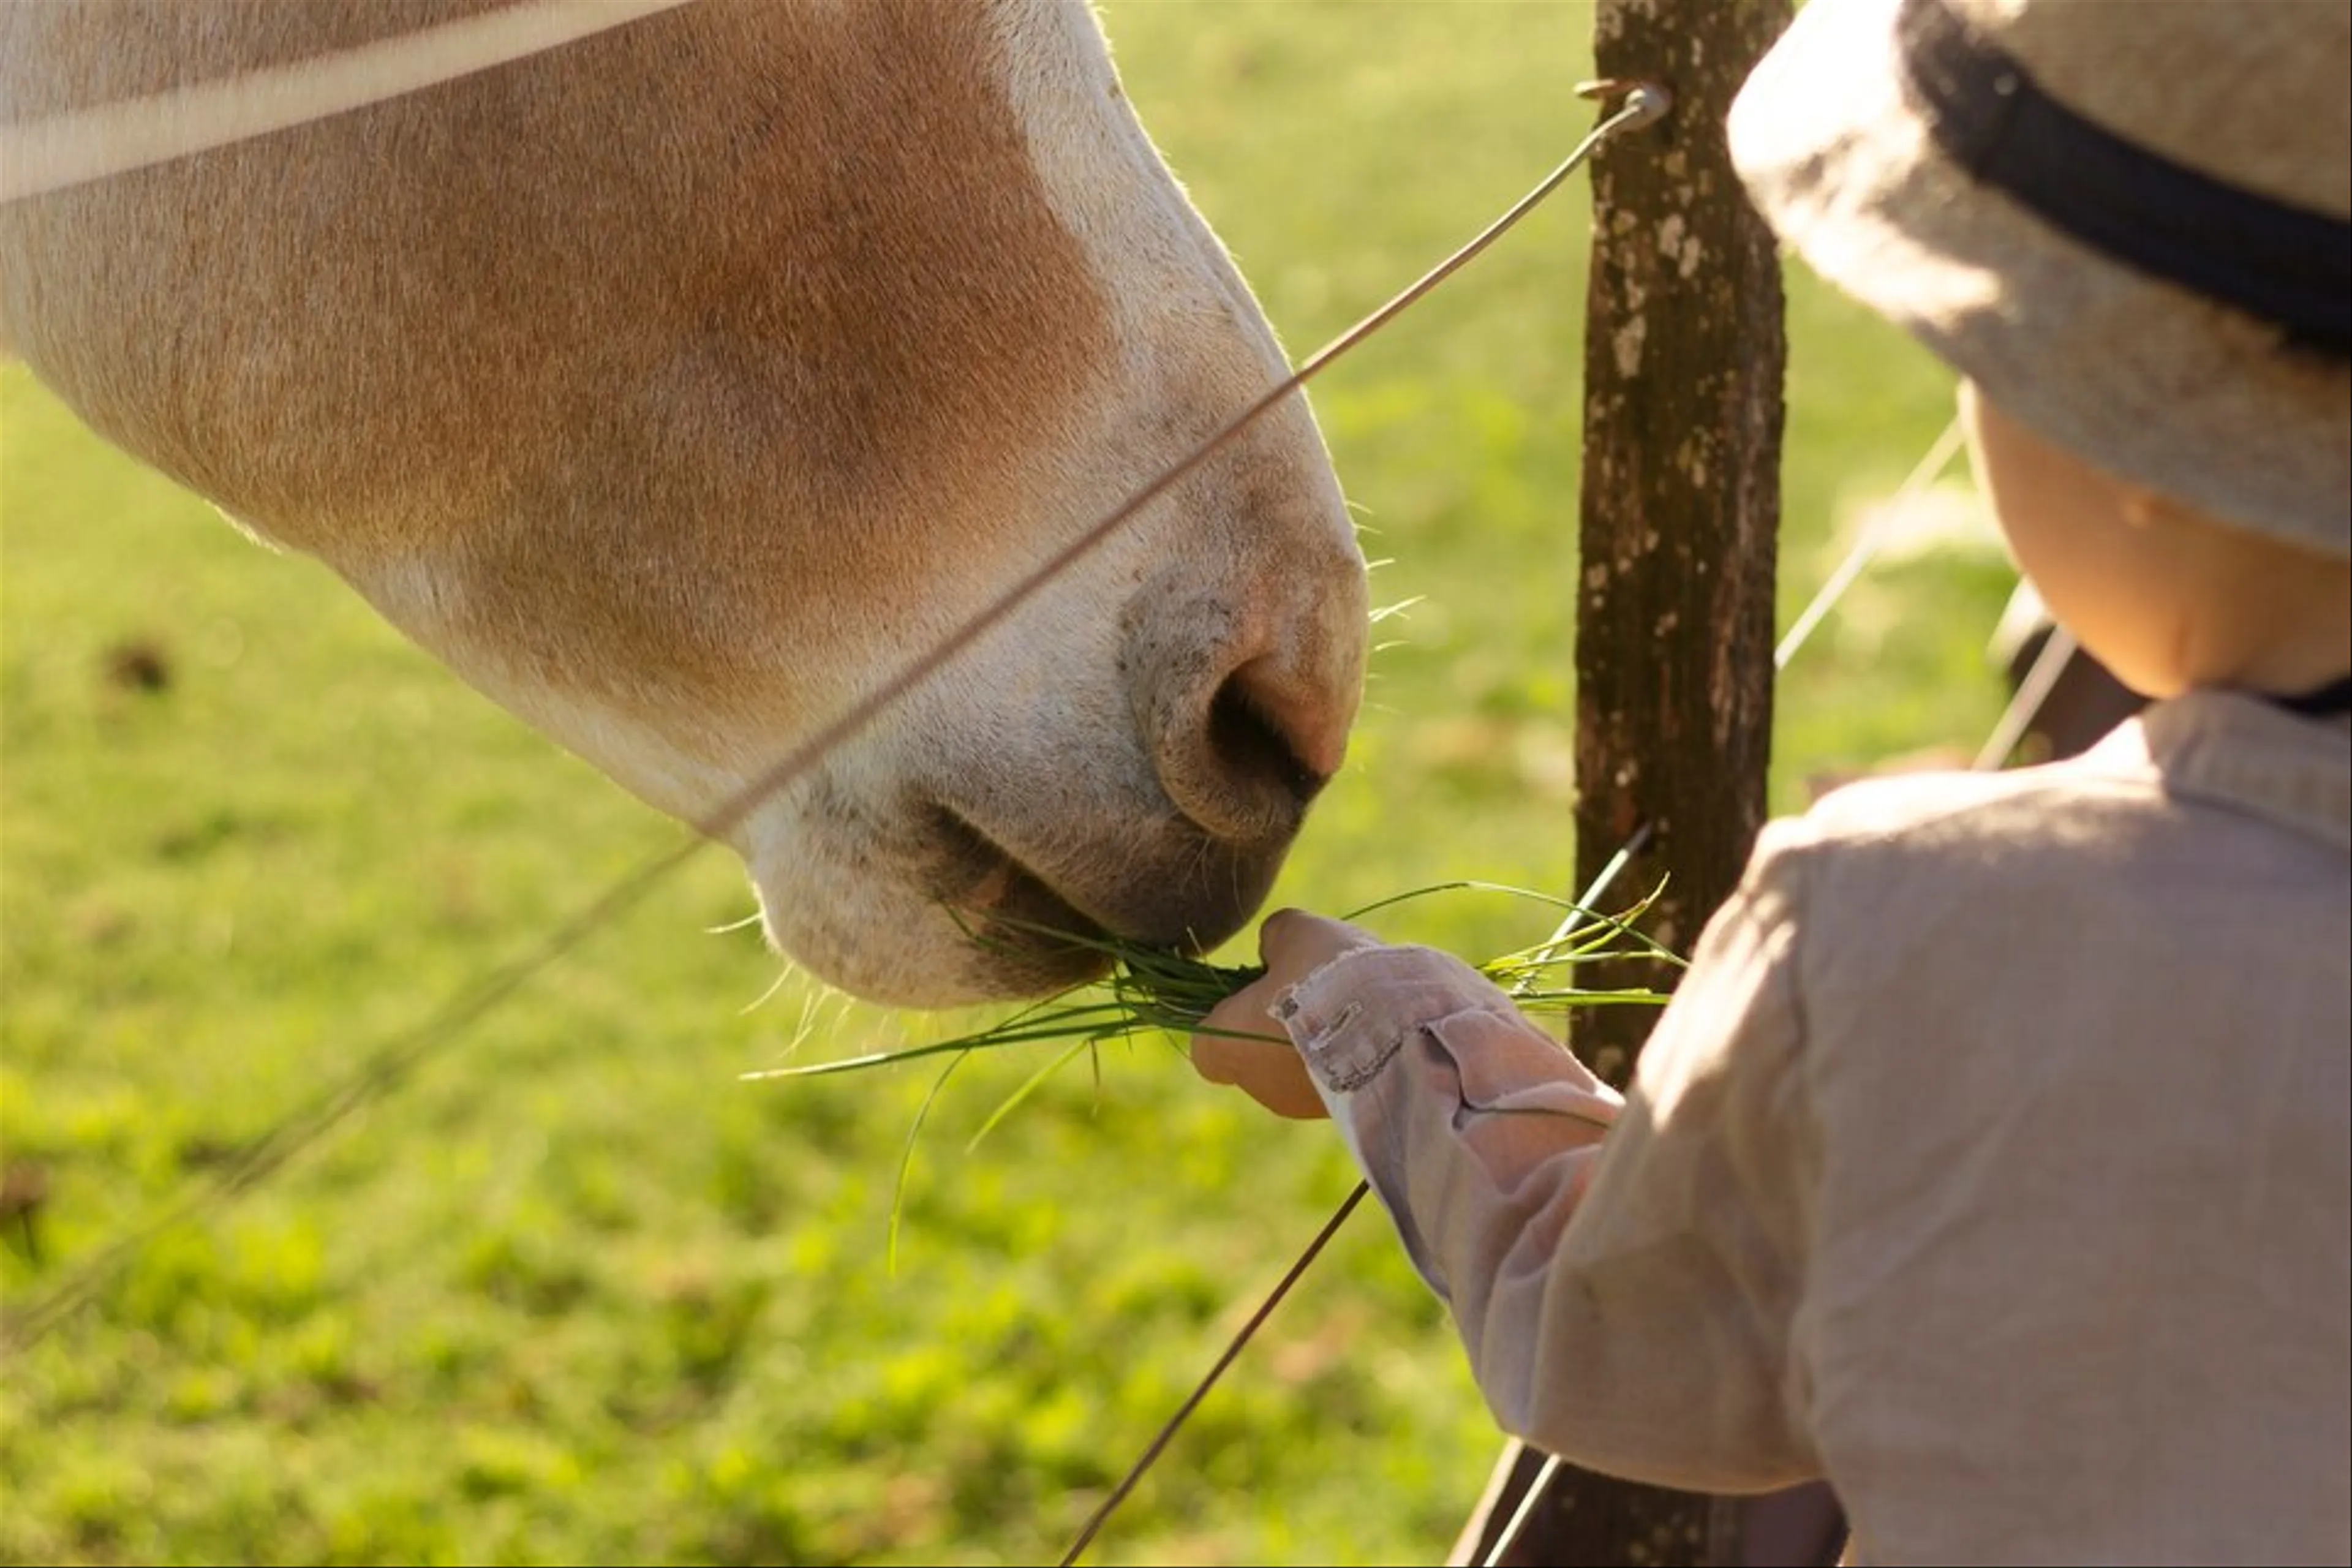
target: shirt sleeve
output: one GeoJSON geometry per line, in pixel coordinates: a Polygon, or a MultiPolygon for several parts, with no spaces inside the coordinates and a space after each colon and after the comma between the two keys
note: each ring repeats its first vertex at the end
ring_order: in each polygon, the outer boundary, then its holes
{"type": "Polygon", "coordinates": [[[1366,948],[1339,955],[1275,1005],[1359,1163],[1391,1213],[1412,1260],[1453,1311],[1481,1390],[1505,1429],[1577,1463],[1662,1484],[1716,1491],[1769,1490],[1820,1472],[1800,1430],[1790,1344],[1809,1139],[1794,1102],[1799,1024],[1782,899],[1755,875],[1703,934],[1691,968],[1643,1052],[1631,1102],[1624,1103],[1466,963],[1425,948],[1366,948]]]}

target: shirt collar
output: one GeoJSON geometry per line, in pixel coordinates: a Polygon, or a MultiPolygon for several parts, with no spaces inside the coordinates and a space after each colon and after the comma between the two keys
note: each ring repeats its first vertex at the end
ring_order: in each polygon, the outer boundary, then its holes
{"type": "Polygon", "coordinates": [[[2352,721],[2305,719],[2253,698],[2222,690],[2194,691],[2154,704],[2094,748],[2086,762],[2153,767],[2170,793],[2242,810],[2345,850],[2352,850],[2352,721]]]}

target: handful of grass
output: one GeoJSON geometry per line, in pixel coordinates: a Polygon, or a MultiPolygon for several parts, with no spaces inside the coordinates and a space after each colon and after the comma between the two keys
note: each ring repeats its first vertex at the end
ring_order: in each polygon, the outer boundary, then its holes
{"type": "MultiPolygon", "coordinates": [[[[943,1040],[830,1061],[743,1074],[751,1080],[831,1076],[944,1057],[947,1062],[916,1112],[900,1162],[886,1254],[895,1272],[898,1232],[916,1142],[929,1112],[954,1070],[976,1053],[1034,1045],[1062,1047],[1001,1102],[967,1142],[969,1152],[1057,1070],[1106,1043],[1158,1034],[1181,1049],[1216,1005],[1265,973],[1262,965],[1229,965],[1122,940],[1048,933],[1102,952],[1113,963],[1108,976],[1071,987],[1017,1011],[993,1026],[943,1040]]],[[[1684,960],[1634,928],[1658,895],[1655,891],[1622,914],[1604,914],[1551,896],[1496,884],[1462,880],[1413,890],[1353,911],[1351,920],[1407,900],[1446,891],[1500,891],[1565,910],[1549,939],[1475,965],[1526,1011],[1564,1014],[1587,1005],[1664,1004],[1666,994],[1646,988],[1591,988],[1572,984],[1576,966],[1613,960],[1653,958],[1683,967],[1684,960]]]]}
{"type": "MultiPolygon", "coordinates": [[[[1021,1008],[993,1026],[940,1041],[821,1063],[780,1068],[744,1075],[752,1079],[818,1077],[867,1069],[939,1057],[960,1059],[971,1053],[1038,1044],[1062,1044],[1066,1048],[1045,1072],[1078,1052],[1111,1041],[1158,1034],[1178,1040],[1189,1037],[1217,1004],[1265,974],[1263,966],[1225,964],[1122,940],[1052,934],[1109,957],[1111,973],[1021,1008]]],[[[1563,1014],[1591,1005],[1663,1005],[1667,994],[1646,988],[1588,988],[1571,984],[1576,966],[1613,960],[1654,958],[1680,966],[1683,960],[1634,928],[1658,895],[1654,892],[1622,914],[1604,914],[1549,895],[1492,883],[1463,881],[1420,889],[1353,911],[1349,921],[1410,899],[1444,891],[1497,891],[1552,906],[1566,912],[1549,938],[1475,965],[1527,1011],[1563,1014]]]]}

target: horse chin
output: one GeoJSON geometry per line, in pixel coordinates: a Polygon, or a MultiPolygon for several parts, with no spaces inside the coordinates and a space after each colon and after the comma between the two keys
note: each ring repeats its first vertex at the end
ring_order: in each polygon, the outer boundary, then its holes
{"type": "Polygon", "coordinates": [[[782,835],[750,857],[769,939],[781,952],[824,981],[865,1000],[902,1007],[936,1008],[1041,996],[1104,976],[1110,968],[1113,947],[1120,943],[1202,952],[1237,930],[1261,900],[1279,856],[1229,853],[1189,832],[1174,837],[1143,828],[1121,837],[1118,851],[1080,855],[1048,870],[1003,847],[981,827],[941,805],[908,813],[887,837],[867,837],[838,822],[828,831],[782,835]],[[1154,863],[1170,868],[1164,876],[1137,874],[1154,863]]]}
{"type": "Polygon", "coordinates": [[[1009,860],[982,897],[943,907],[964,931],[980,979],[1001,996],[1027,996],[1051,992],[1103,976],[1109,971],[1111,933],[1076,910],[1042,880],[1009,860]]]}
{"type": "MultiPolygon", "coordinates": [[[[965,936],[982,980],[997,996],[1026,996],[1063,988],[1108,974],[1117,947],[1140,945],[1198,952],[1204,934],[1213,941],[1230,933],[1226,930],[1173,934],[1157,929],[1153,914],[1124,907],[1118,896],[1081,891],[1078,884],[1105,880],[1073,867],[1060,884],[992,841],[980,828],[950,809],[940,805],[929,814],[934,841],[945,847],[942,879],[955,887],[939,903],[965,936]]],[[[1129,868],[1106,868],[1113,884],[1124,884],[1129,868]]]]}
{"type": "Polygon", "coordinates": [[[940,1008],[1048,994],[1108,973],[1107,932],[1034,874],[967,828],[929,813],[887,839],[805,828],[769,839],[747,857],[770,945],[816,979],[865,1001],[910,1008],[940,1008]]]}
{"type": "Polygon", "coordinates": [[[1108,930],[1078,910],[1039,874],[997,846],[970,822],[945,805],[932,805],[920,814],[937,863],[927,878],[932,901],[961,937],[969,964],[993,995],[1029,995],[1055,990],[1100,975],[1108,970],[1108,930]]]}

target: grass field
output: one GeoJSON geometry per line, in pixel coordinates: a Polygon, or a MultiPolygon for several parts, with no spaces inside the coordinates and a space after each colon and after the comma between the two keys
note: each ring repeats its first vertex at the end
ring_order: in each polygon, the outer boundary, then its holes
{"type": "MultiPolygon", "coordinates": [[[[931,1078],[919,1070],[790,1084],[739,1082],[788,1050],[845,1055],[948,1029],[785,984],[752,933],[709,934],[751,909],[740,872],[710,852],[257,1190],[157,1235],[89,1312],[5,1365],[0,1401],[0,1559],[11,1562],[1019,1562],[1050,1560],[1351,1184],[1336,1138],[1249,1114],[1155,1045],[1066,1075],[975,1148],[966,1142],[1028,1064],[975,1065],[940,1095],[910,1163],[895,1270],[887,1251],[902,1151],[931,1078]]],[[[184,493],[111,454],[14,368],[0,374],[0,1136],[9,1168],[47,1181],[47,1203],[0,1239],[0,1288],[19,1306],[160,1210],[384,1041],[679,835],[454,681],[311,563],[259,551],[184,493]]],[[[1522,232],[1322,384],[1316,402],[1380,569],[1375,601],[1398,603],[1349,769],[1321,804],[1276,897],[1329,910],[1454,877],[1569,890],[1570,638],[1584,196],[1575,184],[1522,232]]],[[[1591,120],[1572,98],[1590,8],[1552,3],[1197,4],[1106,7],[1130,95],[1297,353],[1315,348],[1532,184],[1591,120]]],[[[1481,1486],[1496,1444],[1439,1312],[1370,1212],[1359,1217],[1103,1537],[1095,1562],[1424,1562],[1442,1552],[1481,1486]]],[[[2009,583],[1997,557],[1968,548],[1874,575],[1783,684],[1775,801],[1794,807],[1813,773],[1984,734],[2002,697],[1981,649],[2009,583]]],[[[1796,279],[1783,606],[1791,614],[1949,416],[1949,380],[1906,340],[1796,279]]],[[[1458,898],[1395,910],[1381,929],[1482,954],[1527,939],[1539,914],[1458,898]]]]}

